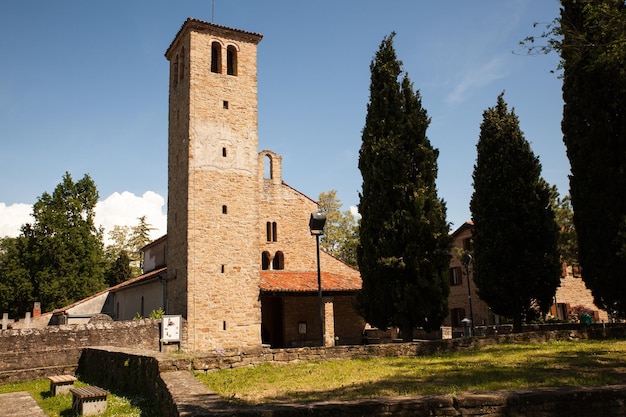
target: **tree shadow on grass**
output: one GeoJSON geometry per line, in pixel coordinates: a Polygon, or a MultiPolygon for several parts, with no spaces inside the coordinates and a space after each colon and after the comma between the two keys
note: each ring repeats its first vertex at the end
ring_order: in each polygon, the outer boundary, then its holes
{"type": "Polygon", "coordinates": [[[499,365],[497,356],[474,360],[469,356],[466,362],[447,359],[430,358],[426,365],[421,364],[413,373],[411,358],[401,359],[392,365],[397,370],[391,376],[372,382],[347,381],[340,387],[324,391],[306,390],[297,390],[266,397],[263,402],[278,403],[292,401],[305,402],[316,401],[361,399],[403,395],[451,394],[464,391],[478,392],[549,387],[612,385],[626,383],[626,358],[608,351],[604,348],[594,348],[569,349],[562,353],[546,353],[536,348],[521,345],[510,349],[525,356],[519,360],[499,365]],[[430,372],[428,366],[436,369],[430,372]]]}

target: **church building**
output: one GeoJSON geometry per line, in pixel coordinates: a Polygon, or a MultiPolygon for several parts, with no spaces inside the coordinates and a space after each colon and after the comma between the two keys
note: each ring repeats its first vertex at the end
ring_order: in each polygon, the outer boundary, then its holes
{"type": "MultiPolygon", "coordinates": [[[[187,350],[198,351],[269,344],[273,347],[321,344],[317,291],[317,259],[316,242],[309,229],[310,214],[318,210],[317,203],[283,182],[280,155],[269,150],[258,151],[257,47],[262,35],[188,18],[165,53],[170,66],[169,91],[168,172],[168,221],[166,243],[167,278],[164,282],[164,308],[167,314],[181,314],[187,321],[187,350]]],[[[359,343],[365,323],[353,308],[354,296],[362,284],[358,271],[322,251],[321,262],[325,345],[359,343]]]]}

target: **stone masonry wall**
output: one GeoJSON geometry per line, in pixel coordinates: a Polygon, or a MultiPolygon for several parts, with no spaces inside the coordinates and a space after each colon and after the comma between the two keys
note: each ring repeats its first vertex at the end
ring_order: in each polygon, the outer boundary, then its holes
{"type": "Polygon", "coordinates": [[[599,309],[595,306],[592,293],[586,286],[580,275],[574,275],[571,266],[567,266],[565,269],[565,275],[561,280],[560,285],[557,289],[555,297],[556,303],[563,303],[569,305],[571,307],[583,306],[592,310],[597,315],[596,319],[599,321],[609,322],[609,318],[607,313],[605,310],[599,309]]]}
{"type": "MultiPolygon", "coordinates": [[[[280,181],[274,178],[262,180],[261,188],[259,232],[261,237],[258,255],[259,262],[263,251],[268,251],[273,258],[278,250],[284,254],[284,270],[289,271],[313,271],[317,270],[316,239],[310,234],[309,221],[311,213],[317,211],[317,202],[280,181]],[[266,234],[266,222],[277,223],[277,241],[267,241],[266,234]]],[[[321,271],[330,272],[352,276],[361,276],[358,271],[321,250],[320,255],[321,271]]],[[[275,166],[281,161],[274,161],[275,166]]],[[[281,169],[276,167],[276,171],[281,172],[281,169]]]]}
{"type": "Polygon", "coordinates": [[[558,340],[562,339],[624,337],[624,327],[598,327],[586,329],[500,336],[492,338],[470,338],[383,345],[349,346],[330,348],[260,349],[243,352],[222,352],[198,357],[135,354],[131,351],[114,349],[87,349],[81,359],[80,373],[90,382],[112,390],[117,388],[124,392],[132,392],[152,398],[162,406],[162,416],[224,416],[323,416],[336,415],[362,417],[387,415],[400,416],[465,416],[502,417],[506,416],[529,417],[594,417],[602,415],[618,416],[626,414],[626,386],[574,387],[476,393],[457,393],[450,395],[407,396],[346,401],[328,401],[309,403],[287,403],[263,405],[255,407],[233,406],[218,397],[197,381],[188,370],[204,371],[253,365],[263,362],[281,363],[306,360],[377,356],[410,356],[451,352],[495,343],[558,340]]]}
{"type": "Polygon", "coordinates": [[[309,228],[309,223],[310,214],[317,211],[317,203],[294,189],[282,183],[275,183],[269,179],[265,179],[261,191],[259,233],[262,238],[260,243],[259,262],[261,258],[261,252],[268,251],[273,258],[278,250],[284,254],[284,269],[290,271],[316,271],[316,244],[315,237],[311,236],[309,228]],[[277,234],[276,241],[267,242],[266,233],[266,222],[277,222],[277,234]]]}
{"type": "Polygon", "coordinates": [[[134,321],[112,321],[83,324],[52,326],[40,329],[24,329],[0,330],[0,383],[35,379],[57,374],[74,373],[83,348],[90,346],[114,346],[140,349],[150,352],[159,352],[159,330],[160,320],[145,319],[134,321]]]}
{"type": "Polygon", "coordinates": [[[172,269],[175,277],[168,284],[168,314],[182,314],[188,321],[188,350],[195,351],[261,344],[261,311],[258,297],[260,258],[258,251],[258,149],[256,45],[261,38],[249,33],[195,20],[187,20],[166,54],[170,62],[180,63],[169,68],[179,76],[170,75],[170,109],[168,193],[168,238],[173,242],[169,244],[168,267],[172,269]],[[228,50],[235,51],[235,74],[228,74],[228,50]],[[219,69],[211,67],[217,61],[219,69]]]}
{"type": "Polygon", "coordinates": [[[329,416],[360,417],[388,416],[401,417],[428,417],[432,416],[449,417],[579,417],[620,416],[626,414],[626,385],[615,386],[547,388],[513,391],[500,391],[476,393],[462,392],[449,395],[432,395],[385,397],[346,401],[296,402],[255,406],[233,406],[210,391],[189,372],[182,370],[182,361],[151,357],[122,351],[95,349],[87,349],[81,359],[79,370],[82,380],[114,391],[145,396],[159,406],[161,417],[198,416],[318,417],[329,416]]]}

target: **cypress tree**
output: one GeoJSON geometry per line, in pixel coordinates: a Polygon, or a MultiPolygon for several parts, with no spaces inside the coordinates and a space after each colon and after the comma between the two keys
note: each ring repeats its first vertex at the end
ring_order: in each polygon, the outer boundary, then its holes
{"type": "Polygon", "coordinates": [[[474,191],[470,204],[473,221],[474,278],[480,298],[486,302],[494,313],[512,318],[515,331],[520,331],[523,318],[534,306],[544,313],[548,310],[560,281],[560,264],[557,246],[558,229],[550,201],[550,187],[541,177],[541,166],[519,128],[518,118],[513,111],[509,112],[502,93],[497,100],[497,105],[484,112],[477,149],[477,160],[473,171],[474,191]]]}
{"type": "Polygon", "coordinates": [[[128,280],[133,276],[133,272],[131,266],[131,260],[126,251],[122,250],[119,255],[117,259],[109,266],[105,273],[105,278],[106,284],[110,287],[117,285],[128,280]]]}
{"type": "Polygon", "coordinates": [[[595,304],[619,318],[626,318],[626,281],[623,274],[626,269],[626,200],[623,195],[626,187],[626,7],[623,1],[612,0],[596,1],[562,0],[560,24],[561,45],[555,44],[562,58],[564,108],[562,125],[563,137],[571,167],[570,192],[576,232],[578,236],[578,251],[583,279],[594,295],[595,304]]]}
{"type": "Polygon", "coordinates": [[[446,215],[445,203],[437,197],[436,181],[438,151],[432,147],[426,135],[430,120],[422,106],[421,98],[406,74],[401,79],[402,65],[396,56],[392,34],[384,39],[370,66],[371,74],[370,95],[359,158],[359,167],[363,180],[359,206],[361,217],[357,258],[363,281],[363,286],[358,298],[359,306],[366,320],[372,325],[384,329],[390,326],[399,326],[404,340],[412,340],[412,329],[420,325],[427,330],[438,329],[447,314],[447,298],[449,294],[447,271],[449,265],[451,240],[446,215]]]}

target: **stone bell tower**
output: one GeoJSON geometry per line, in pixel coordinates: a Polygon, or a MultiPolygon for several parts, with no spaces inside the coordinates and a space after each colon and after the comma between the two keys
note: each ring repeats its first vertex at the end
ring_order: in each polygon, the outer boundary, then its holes
{"type": "Polygon", "coordinates": [[[181,314],[188,320],[187,347],[189,351],[203,351],[233,347],[261,345],[261,309],[259,297],[259,271],[258,230],[259,218],[257,88],[257,46],[263,35],[213,24],[190,18],[183,25],[165,54],[170,64],[168,153],[168,255],[167,314],[181,314]]]}

